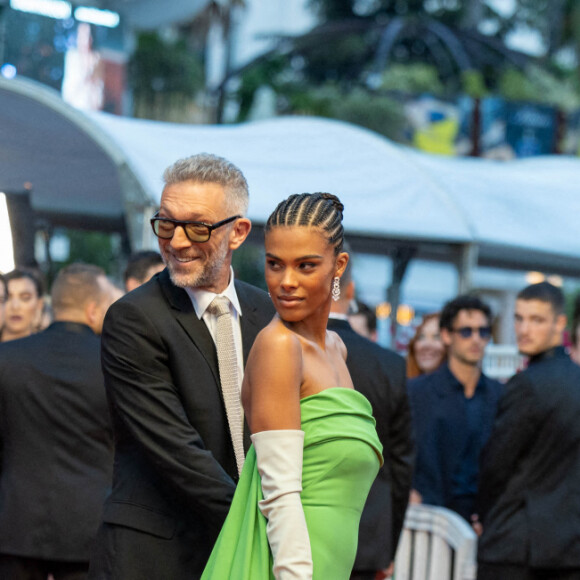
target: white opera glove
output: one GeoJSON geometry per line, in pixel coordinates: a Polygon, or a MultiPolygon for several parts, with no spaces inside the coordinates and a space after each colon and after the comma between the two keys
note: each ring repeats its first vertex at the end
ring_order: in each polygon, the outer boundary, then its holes
{"type": "Polygon", "coordinates": [[[272,430],[257,433],[251,436],[256,453],[258,470],[260,475],[264,499],[259,502],[259,509],[267,519],[267,535],[274,561],[273,572],[276,580],[311,580],[313,567],[310,542],[301,500],[304,432],[300,430],[272,430]]]}

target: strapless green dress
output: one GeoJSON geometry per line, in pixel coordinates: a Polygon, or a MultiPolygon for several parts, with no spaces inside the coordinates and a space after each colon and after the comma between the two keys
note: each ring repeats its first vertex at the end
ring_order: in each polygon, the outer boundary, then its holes
{"type": "MultiPolygon", "coordinates": [[[[353,389],[331,388],[301,400],[301,428],[305,432],[301,498],[310,539],[313,561],[313,580],[348,580],[356,555],[360,516],[370,488],[382,463],[382,446],[377,436],[370,403],[363,395],[353,389]]],[[[252,445],[248,453],[229,513],[202,576],[202,580],[273,580],[273,563],[266,533],[266,520],[259,510],[258,503],[263,498],[260,477],[257,469],[255,451],[252,445]]]]}

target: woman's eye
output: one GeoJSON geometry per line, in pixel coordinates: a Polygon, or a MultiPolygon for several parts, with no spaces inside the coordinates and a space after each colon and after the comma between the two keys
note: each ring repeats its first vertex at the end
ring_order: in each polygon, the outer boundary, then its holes
{"type": "Polygon", "coordinates": [[[278,268],[280,267],[279,265],[276,261],[272,260],[267,260],[266,263],[267,267],[272,270],[280,269],[278,268]]]}
{"type": "Polygon", "coordinates": [[[316,265],[316,264],[308,262],[304,262],[300,264],[300,268],[304,270],[306,270],[314,268],[316,265]]]}

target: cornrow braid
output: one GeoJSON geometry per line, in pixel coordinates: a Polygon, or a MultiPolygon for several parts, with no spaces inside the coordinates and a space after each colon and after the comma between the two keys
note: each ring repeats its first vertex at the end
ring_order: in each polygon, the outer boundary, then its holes
{"type": "Polygon", "coordinates": [[[311,193],[293,194],[279,204],[267,220],[265,227],[265,233],[277,226],[302,226],[319,227],[326,233],[329,243],[334,246],[336,255],[341,251],[343,246],[344,230],[342,224],[344,206],[334,194],[317,192],[311,193]]]}

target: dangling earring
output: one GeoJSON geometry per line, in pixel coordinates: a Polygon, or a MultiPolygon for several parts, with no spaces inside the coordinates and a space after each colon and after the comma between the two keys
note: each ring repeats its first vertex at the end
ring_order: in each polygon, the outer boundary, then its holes
{"type": "Polygon", "coordinates": [[[337,302],[340,298],[340,279],[337,275],[333,280],[332,291],[332,299],[337,302]]]}

